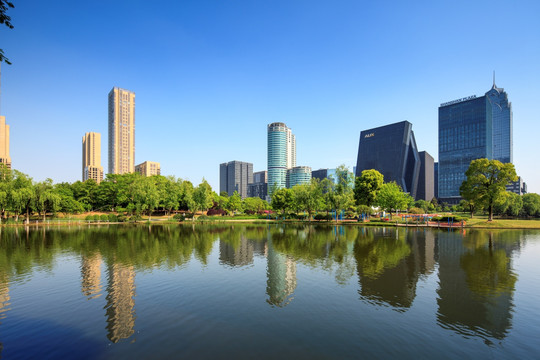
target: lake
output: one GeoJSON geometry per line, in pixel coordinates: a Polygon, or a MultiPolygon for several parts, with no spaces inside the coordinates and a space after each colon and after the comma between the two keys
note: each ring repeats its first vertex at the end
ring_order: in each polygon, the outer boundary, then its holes
{"type": "Polygon", "coordinates": [[[92,358],[203,358],[265,359],[286,358],[304,359],[355,358],[540,358],[540,230],[450,230],[347,226],[253,225],[193,226],[189,225],[101,225],[41,228],[0,228],[0,359],[92,358]]]}

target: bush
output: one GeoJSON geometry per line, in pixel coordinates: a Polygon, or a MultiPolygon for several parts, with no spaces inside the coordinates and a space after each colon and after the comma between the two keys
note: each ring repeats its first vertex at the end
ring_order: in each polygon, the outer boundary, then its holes
{"type": "Polygon", "coordinates": [[[187,212],[188,213],[184,213],[184,215],[186,219],[192,219],[194,215],[193,213],[187,212]]]}
{"type": "Polygon", "coordinates": [[[433,217],[431,221],[448,222],[452,222],[456,223],[458,222],[465,221],[466,219],[466,218],[458,216],[452,215],[447,215],[443,216],[433,217]]]}
{"type": "Polygon", "coordinates": [[[410,214],[423,214],[424,212],[424,210],[420,208],[416,207],[411,207],[408,212],[410,214]]]}
{"type": "Polygon", "coordinates": [[[210,219],[209,217],[205,215],[202,215],[200,216],[195,220],[200,221],[209,221],[210,219]]]}
{"type": "Polygon", "coordinates": [[[180,214],[176,214],[173,216],[173,220],[174,219],[180,222],[184,221],[186,218],[184,214],[182,214],[178,213],[180,214]]]}
{"type": "Polygon", "coordinates": [[[105,214],[103,214],[100,216],[100,220],[105,222],[108,221],[109,221],[109,216],[105,214]]]}
{"type": "Polygon", "coordinates": [[[100,216],[98,215],[94,215],[92,216],[94,221],[97,222],[100,220],[100,216]]]}
{"type": "Polygon", "coordinates": [[[123,215],[119,215],[117,218],[118,222],[126,222],[127,220],[127,216],[123,215]]]}
{"type": "Polygon", "coordinates": [[[87,215],[85,218],[86,221],[92,221],[93,220],[93,216],[91,215],[87,215]]]}
{"type": "Polygon", "coordinates": [[[108,217],[109,222],[118,222],[118,216],[114,214],[109,214],[108,217]]]}
{"type": "Polygon", "coordinates": [[[227,211],[222,209],[209,209],[207,212],[207,216],[223,216],[227,215],[227,211]]]}
{"type": "Polygon", "coordinates": [[[333,219],[331,214],[316,214],[314,217],[315,220],[322,220],[331,221],[333,219]]]}
{"type": "Polygon", "coordinates": [[[130,222],[134,222],[142,220],[142,219],[141,215],[137,214],[134,215],[129,218],[129,219],[130,222]]]}

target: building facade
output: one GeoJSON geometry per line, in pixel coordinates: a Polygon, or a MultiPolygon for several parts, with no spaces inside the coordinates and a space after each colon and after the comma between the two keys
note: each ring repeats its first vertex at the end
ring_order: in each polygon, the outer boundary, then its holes
{"type": "Polygon", "coordinates": [[[506,190],[510,192],[512,192],[519,195],[523,195],[527,193],[527,186],[526,184],[520,176],[516,181],[510,183],[506,186],[506,190]]]}
{"type": "Polygon", "coordinates": [[[110,92],[108,96],[108,173],[115,174],[133,173],[135,170],[135,93],[131,91],[115,87],[110,92]]]}
{"type": "Polygon", "coordinates": [[[135,166],[135,171],[143,176],[147,177],[157,175],[161,175],[160,163],[158,162],[146,161],[142,163],[135,166]]]}
{"type": "Polygon", "coordinates": [[[281,188],[285,188],[286,186],[287,169],[292,168],[296,166],[296,143],[295,136],[285,123],[277,122],[268,125],[267,130],[268,180],[268,195],[271,196],[272,187],[281,188]]]}
{"type": "Polygon", "coordinates": [[[248,184],[253,183],[253,164],[239,161],[233,161],[220,164],[220,192],[226,192],[229,196],[233,195],[236,190],[243,200],[244,198],[248,197],[248,184]]]}
{"type": "Polygon", "coordinates": [[[6,124],[5,116],[0,116],[0,163],[5,165],[7,168],[11,169],[11,165],[10,148],[10,126],[6,124]]]}
{"type": "Polygon", "coordinates": [[[89,132],[84,135],[82,139],[82,181],[85,181],[92,178],[98,185],[103,179],[103,168],[101,165],[101,133],[89,132]]]}
{"type": "Polygon", "coordinates": [[[450,204],[457,204],[461,199],[459,187],[466,178],[465,174],[472,160],[483,158],[499,160],[504,163],[513,162],[512,125],[512,113],[511,104],[504,89],[497,88],[494,82],[492,88],[482,97],[471,96],[442,104],[439,108],[439,161],[438,194],[441,201],[450,204]]]}
{"type": "Polygon", "coordinates": [[[311,168],[306,166],[298,166],[287,170],[287,174],[286,178],[287,188],[291,188],[297,185],[305,184],[309,184],[311,180],[312,174],[311,168]]]}
{"type": "Polygon", "coordinates": [[[264,200],[266,200],[268,190],[267,177],[267,171],[261,171],[253,173],[253,183],[248,184],[248,192],[247,197],[258,197],[264,200]]]}
{"type": "Polygon", "coordinates": [[[435,186],[434,181],[434,159],[430,154],[425,151],[419,152],[420,162],[420,171],[418,181],[418,187],[417,191],[416,200],[424,200],[429,202],[433,199],[434,195],[434,190],[435,186]]]}
{"type": "Polygon", "coordinates": [[[355,176],[360,176],[363,170],[375,169],[381,173],[384,177],[385,182],[395,181],[404,191],[408,193],[415,199],[416,195],[421,164],[411,123],[407,121],[403,121],[397,123],[362,131],[360,135],[359,146],[355,176]]]}
{"type": "Polygon", "coordinates": [[[438,191],[439,185],[438,187],[439,173],[439,164],[440,163],[436,162],[434,164],[434,196],[438,201],[439,197],[438,191]]]}

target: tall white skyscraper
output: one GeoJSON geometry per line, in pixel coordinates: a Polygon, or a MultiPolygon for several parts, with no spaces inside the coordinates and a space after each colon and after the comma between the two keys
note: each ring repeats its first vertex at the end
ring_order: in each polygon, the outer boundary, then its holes
{"type": "Polygon", "coordinates": [[[274,187],[281,188],[286,188],[286,179],[287,169],[291,168],[296,166],[296,145],[295,136],[290,128],[287,127],[285,123],[277,122],[268,125],[268,149],[268,196],[271,196],[274,187]]]}

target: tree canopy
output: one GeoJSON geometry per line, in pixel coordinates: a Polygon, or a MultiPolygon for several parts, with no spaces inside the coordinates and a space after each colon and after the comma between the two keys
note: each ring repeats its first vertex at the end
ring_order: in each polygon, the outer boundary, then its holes
{"type": "MultiPolygon", "coordinates": [[[[0,24],[5,24],[8,28],[13,29],[14,27],[12,23],[11,22],[11,18],[7,13],[8,9],[10,8],[14,8],[14,4],[10,1],[4,0],[0,0],[0,24]]],[[[4,62],[8,64],[12,64],[11,63],[7,57],[5,57],[3,49],[0,49],[0,65],[3,61],[4,62]]]]}
{"type": "Polygon", "coordinates": [[[493,211],[495,205],[505,200],[506,186],[509,182],[518,180],[513,163],[507,163],[504,164],[497,160],[489,160],[484,158],[471,161],[470,165],[465,174],[467,179],[462,183],[460,190],[461,196],[466,200],[484,209],[487,209],[489,213],[489,221],[493,221],[493,211]]]}

